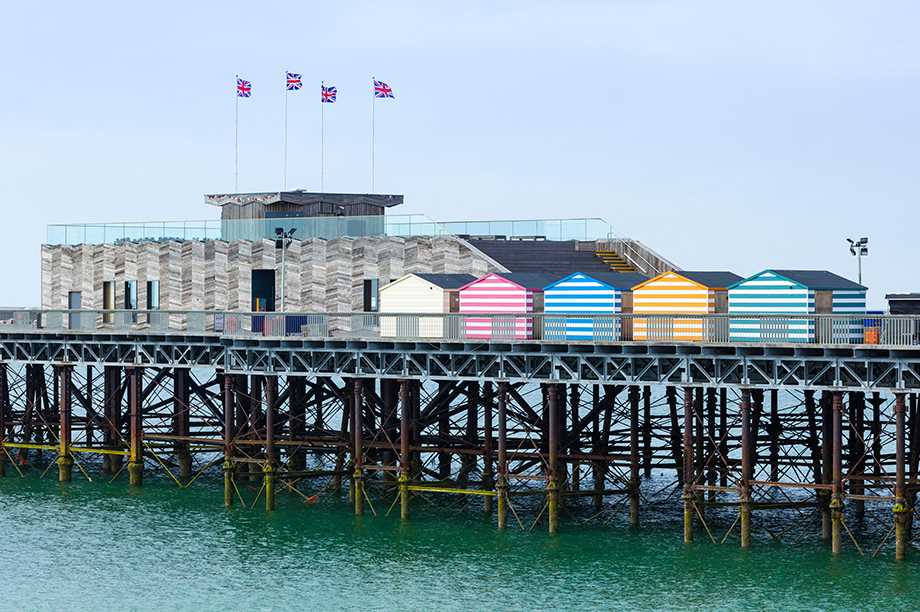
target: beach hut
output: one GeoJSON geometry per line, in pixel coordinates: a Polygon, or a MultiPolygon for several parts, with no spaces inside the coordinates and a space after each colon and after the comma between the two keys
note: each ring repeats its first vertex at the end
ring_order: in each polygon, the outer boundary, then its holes
{"type": "Polygon", "coordinates": [[[601,314],[614,315],[633,312],[632,288],[648,280],[646,276],[635,273],[602,272],[588,274],[577,272],[544,287],[544,339],[593,340],[612,340],[631,339],[631,319],[621,325],[619,319],[607,318],[594,318],[590,315],[601,314]],[[550,316],[569,314],[582,316],[550,316]]]}
{"type": "MultiPolygon", "coordinates": [[[[558,279],[555,275],[527,273],[491,273],[460,288],[460,312],[465,315],[480,313],[520,314],[527,315],[543,312],[543,288],[558,279]]],[[[497,339],[529,339],[540,335],[540,329],[534,326],[533,316],[499,316],[486,318],[465,317],[465,337],[470,338],[497,339]]]]}
{"type": "Polygon", "coordinates": [[[732,341],[761,341],[765,340],[799,342],[842,343],[861,342],[863,338],[863,319],[807,318],[811,315],[829,315],[833,314],[866,315],[866,287],[828,271],[816,270],[765,270],[729,286],[729,313],[758,316],[750,319],[730,319],[730,336],[732,341]],[[782,315],[802,315],[806,318],[791,319],[782,315]]]}
{"type": "Polygon", "coordinates": [[[382,337],[444,337],[448,320],[441,315],[445,313],[459,313],[459,288],[475,280],[475,276],[467,274],[408,274],[380,288],[379,295],[380,328],[382,337]],[[385,316],[385,313],[410,313],[402,316],[385,316]],[[424,317],[425,312],[437,316],[424,317]]]}
{"type": "Polygon", "coordinates": [[[712,341],[727,339],[728,333],[727,325],[720,327],[716,320],[699,318],[685,315],[728,313],[728,286],[743,279],[739,275],[725,271],[670,271],[659,275],[633,288],[633,313],[655,315],[634,319],[634,339],[638,341],[663,340],[697,341],[702,340],[712,341]]]}

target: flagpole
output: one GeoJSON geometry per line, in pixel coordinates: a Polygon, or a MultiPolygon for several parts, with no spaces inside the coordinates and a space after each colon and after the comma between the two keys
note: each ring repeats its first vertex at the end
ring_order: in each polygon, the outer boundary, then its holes
{"type": "Polygon", "coordinates": [[[283,188],[286,192],[286,175],[287,153],[287,122],[288,100],[287,77],[287,73],[285,70],[285,100],[284,123],[284,169],[283,188]]]}
{"type": "MultiPolygon", "coordinates": [[[[238,192],[238,112],[239,90],[236,95],[236,104],[235,113],[236,117],[235,122],[235,182],[234,193],[238,192]]],[[[239,78],[236,74],[236,83],[239,88],[239,78]]]]}
{"type": "MultiPolygon", "coordinates": [[[[372,100],[372,186],[371,195],[375,194],[374,193],[375,185],[375,177],[374,173],[375,165],[375,109],[376,91],[372,100]]],[[[375,82],[376,80],[374,77],[373,79],[375,82]]]]}
{"type": "Polygon", "coordinates": [[[324,193],[324,110],[325,102],[323,96],[325,92],[324,81],[321,81],[321,193],[324,193]]]}

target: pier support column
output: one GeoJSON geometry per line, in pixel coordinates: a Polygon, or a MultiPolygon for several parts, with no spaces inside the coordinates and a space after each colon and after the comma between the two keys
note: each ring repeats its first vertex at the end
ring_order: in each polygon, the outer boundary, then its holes
{"type": "Polygon", "coordinates": [[[682,497],[684,508],[684,543],[693,542],[694,537],[693,510],[694,501],[693,488],[694,458],[693,449],[692,420],[694,396],[693,387],[684,387],[684,428],[682,461],[683,483],[683,492],[682,497]]]}
{"type": "Polygon", "coordinates": [[[233,452],[233,442],[235,430],[234,417],[235,410],[233,384],[234,377],[225,373],[222,380],[223,391],[222,395],[223,401],[224,428],[223,435],[223,451],[225,459],[223,467],[224,479],[224,507],[232,507],[234,500],[233,467],[232,462],[233,452]]]}
{"type": "Polygon", "coordinates": [[[749,548],[751,544],[751,529],[752,491],[750,482],[753,478],[754,447],[751,432],[751,398],[749,389],[741,389],[741,456],[742,462],[740,488],[739,493],[740,504],[741,544],[742,548],[749,548]]]}
{"type": "Polygon", "coordinates": [[[4,445],[6,437],[7,427],[7,417],[10,405],[7,363],[0,361],[0,477],[6,477],[6,469],[7,455],[4,445]]]}
{"type": "Polygon", "coordinates": [[[265,376],[265,443],[264,482],[266,494],[266,510],[275,510],[275,489],[277,473],[277,465],[275,445],[276,431],[275,423],[277,395],[277,376],[265,376]]]}
{"type": "Polygon", "coordinates": [[[558,386],[551,383],[548,387],[548,416],[547,420],[548,434],[548,482],[547,486],[548,502],[549,532],[553,534],[558,533],[558,522],[560,490],[558,463],[558,446],[559,412],[558,408],[559,396],[558,386]]]}
{"type": "Polygon", "coordinates": [[[354,409],[353,419],[354,427],[354,455],[355,459],[354,468],[354,502],[356,515],[364,515],[364,494],[363,451],[363,417],[364,401],[363,384],[361,379],[355,378],[354,383],[354,399],[353,403],[354,409]]]}
{"type": "Polygon", "coordinates": [[[399,470],[399,486],[401,505],[401,518],[407,521],[410,517],[410,496],[409,485],[411,481],[410,470],[411,459],[410,450],[410,416],[409,393],[409,381],[400,379],[398,397],[400,409],[400,445],[399,470]]]}
{"type": "MultiPolygon", "coordinates": [[[[123,441],[121,433],[122,413],[122,393],[121,368],[117,366],[105,366],[103,373],[104,400],[103,405],[105,420],[103,431],[104,447],[109,450],[124,451],[123,441]]],[[[122,469],[123,461],[123,455],[103,455],[103,470],[108,473],[116,474],[122,469]]]]}
{"type": "MultiPolygon", "coordinates": [[[[822,420],[822,483],[829,486],[832,482],[833,440],[833,404],[831,392],[824,391],[821,398],[822,420]]],[[[830,492],[825,489],[819,492],[819,500],[822,505],[822,538],[828,540],[832,538],[832,520],[830,504],[830,492]]]]}
{"type": "MultiPolygon", "coordinates": [[[[482,490],[492,492],[494,487],[493,464],[493,415],[492,411],[493,403],[493,399],[492,382],[484,382],[483,395],[484,422],[483,443],[484,450],[483,459],[482,484],[482,490]]],[[[493,509],[493,496],[485,494],[484,499],[483,511],[487,513],[491,513],[493,509]]]]}
{"type": "Polygon", "coordinates": [[[498,427],[497,488],[498,529],[506,529],[509,499],[508,469],[507,464],[506,434],[507,418],[506,412],[507,394],[507,382],[498,382],[497,389],[498,427]]]}
{"type": "Polygon", "coordinates": [[[629,390],[630,416],[630,478],[628,482],[628,488],[630,500],[630,526],[639,526],[639,513],[640,471],[639,438],[639,420],[640,398],[639,387],[633,385],[629,390]]]}
{"type": "Polygon", "coordinates": [[[842,553],[842,537],[844,516],[843,511],[844,507],[843,500],[842,447],[842,429],[843,393],[836,390],[833,394],[833,402],[832,406],[833,414],[833,445],[832,476],[833,482],[832,497],[830,505],[832,524],[832,553],[842,553]]]}
{"type": "Polygon", "coordinates": [[[901,561],[906,560],[906,552],[908,543],[907,522],[909,511],[905,481],[905,468],[906,458],[905,445],[906,439],[905,416],[905,393],[896,393],[894,410],[896,423],[896,472],[894,518],[896,560],[901,561]]]}
{"type": "Polygon", "coordinates": [[[143,368],[137,367],[127,368],[128,384],[129,420],[130,434],[128,468],[130,486],[142,486],[144,469],[142,439],[143,441],[142,416],[143,368]]]}
{"type": "Polygon", "coordinates": [[[189,451],[190,423],[190,370],[177,367],[174,371],[174,416],[173,423],[174,435],[178,436],[174,447],[176,452],[179,469],[179,476],[183,478],[192,478],[192,457],[189,451]]]}
{"type": "Polygon", "coordinates": [[[58,460],[59,476],[59,482],[71,482],[74,460],[70,449],[72,437],[72,405],[71,400],[72,392],[71,388],[72,382],[72,366],[68,365],[58,366],[60,412],[59,443],[60,447],[58,460]]]}

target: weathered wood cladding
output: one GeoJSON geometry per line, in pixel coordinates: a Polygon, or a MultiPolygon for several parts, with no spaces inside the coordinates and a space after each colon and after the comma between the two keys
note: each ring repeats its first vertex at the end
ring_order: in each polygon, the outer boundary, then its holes
{"type": "MultiPolygon", "coordinates": [[[[82,291],[83,308],[103,309],[103,282],[114,281],[117,309],[125,308],[125,281],[137,281],[138,307],[144,309],[147,303],[147,281],[159,281],[159,303],[162,310],[203,310],[208,309],[250,311],[252,270],[276,270],[276,300],[280,300],[281,253],[272,239],[258,241],[156,242],[68,246],[64,245],[42,246],[42,308],[67,309],[68,292],[82,291]]],[[[434,237],[349,238],[294,240],[287,251],[285,269],[286,310],[291,311],[354,311],[363,309],[363,280],[376,278],[381,286],[408,273],[470,274],[476,277],[504,270],[453,236],[434,237]]]]}
{"type": "Polygon", "coordinates": [[[245,220],[264,219],[274,213],[295,213],[301,217],[360,216],[383,216],[386,208],[403,203],[403,196],[386,196],[351,194],[321,194],[301,192],[282,192],[270,194],[252,194],[236,196],[206,196],[206,201],[211,204],[221,206],[221,220],[245,220]]]}

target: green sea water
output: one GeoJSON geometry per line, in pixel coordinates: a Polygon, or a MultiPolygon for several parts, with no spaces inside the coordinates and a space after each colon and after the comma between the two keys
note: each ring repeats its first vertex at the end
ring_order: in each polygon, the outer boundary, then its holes
{"type": "Polygon", "coordinates": [[[864,558],[849,541],[845,553],[836,557],[818,535],[779,544],[760,534],[751,550],[741,550],[733,538],[720,546],[698,531],[696,543],[684,545],[676,506],[657,512],[645,510],[642,527],[629,528],[625,514],[607,523],[584,527],[565,516],[560,535],[547,535],[544,523],[523,532],[516,523],[506,533],[497,532],[493,517],[471,507],[461,512],[416,509],[407,523],[377,505],[379,515],[356,516],[344,497],[334,496],[326,503],[305,505],[279,494],[278,510],[222,508],[222,492],[217,479],[180,489],[167,478],[148,478],[142,488],[129,488],[123,478],[110,483],[98,478],[63,484],[33,473],[22,478],[14,474],[0,481],[0,610],[134,611],[441,610],[810,610],[920,610],[920,551],[911,549],[907,563],[896,563],[889,545],[874,559],[864,558]]]}

